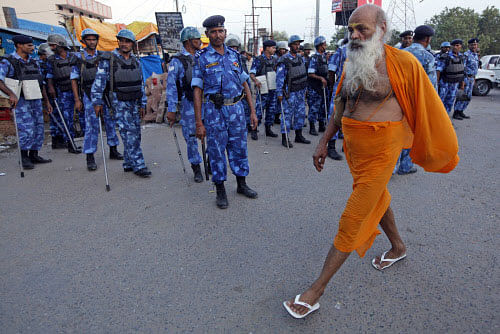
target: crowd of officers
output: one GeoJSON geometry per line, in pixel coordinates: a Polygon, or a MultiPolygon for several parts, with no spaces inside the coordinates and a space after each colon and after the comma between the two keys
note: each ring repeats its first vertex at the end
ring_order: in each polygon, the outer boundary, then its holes
{"type": "MultiPolygon", "coordinates": [[[[206,159],[205,174],[210,173],[217,190],[217,206],[225,209],[228,205],[224,184],[227,178],[226,154],[231,169],[237,180],[237,192],[249,198],[256,198],[258,194],[245,183],[249,172],[247,152],[247,133],[254,140],[258,140],[258,127],[264,117],[265,139],[279,137],[271,128],[278,123],[282,145],[288,149],[294,147],[289,133],[294,132],[294,144],[311,144],[304,135],[303,128],[309,125],[309,135],[316,136],[325,131],[325,126],[333,112],[333,98],[345,63],[347,39],[341,40],[334,55],[326,52],[326,39],[322,36],[317,37],[312,45],[306,43],[297,35],[292,35],[287,42],[264,41],[261,55],[254,57],[251,66],[246,65],[252,56],[240,50],[241,44],[236,36],[226,36],[223,16],[215,15],[202,22],[211,45],[201,50],[201,35],[195,27],[186,27],[180,33],[183,49],[169,60],[166,92],[168,109],[166,117],[171,126],[176,120],[176,113],[180,110],[180,122],[187,147],[187,155],[193,171],[195,183],[204,181],[200,165],[206,159]],[[200,157],[197,138],[207,147],[200,157]],[[252,95],[251,82],[255,88],[252,95]]],[[[129,30],[122,30],[117,33],[118,48],[109,53],[97,50],[99,34],[91,29],[84,29],[81,35],[81,42],[85,47],[79,52],[71,52],[67,42],[63,36],[56,34],[50,35],[46,43],[40,45],[38,61],[30,56],[34,49],[32,37],[21,35],[13,37],[16,51],[0,61],[0,90],[7,95],[13,107],[17,128],[23,169],[33,169],[35,164],[52,162],[38,155],[43,142],[43,108],[50,116],[50,129],[53,149],[67,149],[69,153],[78,154],[83,150],[74,144],[75,128],[79,128],[84,135],[83,145],[88,171],[97,170],[95,155],[101,123],[105,125],[110,159],[123,160],[123,170],[147,178],[152,174],[146,166],[141,148],[141,132],[140,123],[146,103],[140,60],[132,52],[136,36],[129,30]],[[124,147],[123,155],[116,150],[119,142],[116,132],[117,125],[124,147]],[[22,88],[18,93],[7,78],[12,79],[22,88]]],[[[441,44],[441,52],[434,56],[430,51],[430,40],[435,33],[430,26],[420,26],[413,32],[408,30],[401,35],[401,48],[413,53],[420,61],[437,90],[448,112],[454,107],[453,119],[470,118],[463,113],[469,102],[478,65],[477,39],[469,39],[469,51],[461,55],[462,40],[441,44]],[[463,90],[460,100],[456,98],[459,89],[463,90]]],[[[403,151],[395,171],[404,174],[416,171],[407,152],[403,151]]],[[[336,151],[335,140],[343,135],[338,132],[328,144],[328,157],[340,161],[343,156],[336,151]]]]}

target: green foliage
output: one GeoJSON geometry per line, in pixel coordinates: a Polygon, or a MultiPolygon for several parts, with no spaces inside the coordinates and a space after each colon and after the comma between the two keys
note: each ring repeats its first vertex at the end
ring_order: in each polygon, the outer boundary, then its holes
{"type": "Polygon", "coordinates": [[[274,40],[277,41],[288,41],[289,36],[288,35],[286,31],[274,31],[273,34],[274,40]]]}
{"type": "Polygon", "coordinates": [[[387,42],[388,45],[394,46],[401,41],[401,38],[398,36],[402,33],[399,31],[395,30],[391,30],[391,34],[389,39],[387,42]]]}
{"type": "Polygon", "coordinates": [[[342,40],[345,36],[346,38],[346,26],[345,28],[344,26],[339,29],[336,32],[331,38],[329,43],[327,47],[327,50],[336,50],[338,41],[342,40]]]}
{"type": "Polygon", "coordinates": [[[445,41],[451,42],[454,39],[462,39],[464,42],[464,49],[467,49],[467,41],[473,37],[478,37],[480,41],[479,45],[482,55],[492,54],[496,54],[500,53],[500,10],[492,6],[486,8],[481,14],[477,13],[472,9],[459,7],[449,8],[446,7],[442,12],[434,16],[425,23],[431,25],[435,29],[436,33],[432,40],[431,45],[433,49],[439,49],[440,44],[445,41]]]}

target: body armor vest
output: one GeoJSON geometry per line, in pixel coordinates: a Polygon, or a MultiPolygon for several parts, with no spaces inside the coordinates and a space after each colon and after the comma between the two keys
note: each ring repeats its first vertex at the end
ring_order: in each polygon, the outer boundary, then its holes
{"type": "Polygon", "coordinates": [[[43,84],[43,80],[42,76],[40,72],[40,68],[38,64],[35,59],[29,58],[28,62],[26,63],[18,59],[11,55],[6,58],[12,65],[14,69],[14,75],[15,79],[20,81],[27,80],[38,80],[41,89],[43,84]]]}
{"type": "Polygon", "coordinates": [[[257,76],[265,75],[269,72],[271,72],[276,71],[277,61],[276,57],[271,57],[271,60],[264,56],[266,55],[262,55],[258,58],[260,58],[260,66],[257,72],[257,76]]]}
{"type": "Polygon", "coordinates": [[[181,82],[178,81],[176,82],[178,94],[178,101],[180,101],[184,92],[185,98],[192,102],[194,101],[194,95],[193,90],[191,86],[192,74],[194,63],[193,57],[179,53],[172,57],[177,58],[181,63],[184,69],[184,75],[181,82]]]}
{"type": "Polygon", "coordinates": [[[59,90],[63,91],[67,91],[71,90],[71,82],[70,77],[72,66],[76,65],[76,57],[73,55],[68,53],[68,55],[65,59],[55,58],[55,55],[50,56],[49,59],[51,61],[53,70],[53,79],[56,86],[59,90]]]}
{"type": "Polygon", "coordinates": [[[446,66],[442,74],[443,80],[446,82],[454,83],[463,81],[465,74],[465,68],[463,58],[461,55],[456,58],[451,58],[449,54],[447,54],[440,57],[446,61],[446,66]]]}
{"type": "Polygon", "coordinates": [[[122,59],[112,54],[111,54],[113,66],[111,74],[113,77],[113,90],[116,94],[119,101],[129,101],[142,98],[142,76],[141,69],[138,62],[134,56],[132,56],[127,60],[122,59]]]}
{"type": "Polygon", "coordinates": [[[99,51],[96,51],[96,57],[90,59],[86,59],[82,51],[81,56],[80,62],[81,60],[80,73],[81,78],[80,80],[81,88],[87,95],[90,99],[91,89],[92,85],[95,80],[96,75],[99,63],[101,56],[99,51]]]}
{"type": "MultiPolygon", "coordinates": [[[[327,79],[328,75],[328,64],[324,55],[325,54],[314,54],[316,55],[312,56],[316,58],[316,70],[314,74],[323,78],[327,79]]],[[[308,80],[311,88],[318,92],[322,92],[323,86],[320,80],[309,78],[308,80]]]]}
{"type": "Polygon", "coordinates": [[[303,58],[297,55],[294,59],[284,58],[283,61],[287,69],[287,76],[286,80],[287,84],[287,91],[292,92],[299,91],[307,87],[307,73],[305,64],[303,58]]]}

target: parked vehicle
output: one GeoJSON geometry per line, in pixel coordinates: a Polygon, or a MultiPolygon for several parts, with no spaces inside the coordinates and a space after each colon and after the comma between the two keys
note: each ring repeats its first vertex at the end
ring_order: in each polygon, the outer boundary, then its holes
{"type": "Polygon", "coordinates": [[[486,55],[488,56],[483,56],[480,60],[481,64],[481,68],[485,70],[490,70],[494,72],[495,72],[495,80],[494,80],[497,85],[500,85],[500,55],[486,55]]]}
{"type": "Polygon", "coordinates": [[[491,89],[495,84],[495,72],[490,70],[478,69],[478,72],[476,76],[473,89],[472,94],[476,96],[484,96],[488,94],[491,89]]]}

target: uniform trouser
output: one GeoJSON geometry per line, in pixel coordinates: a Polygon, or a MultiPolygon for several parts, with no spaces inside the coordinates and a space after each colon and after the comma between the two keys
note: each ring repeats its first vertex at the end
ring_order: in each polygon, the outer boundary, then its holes
{"type": "Polygon", "coordinates": [[[141,140],[141,130],[139,108],[136,101],[118,101],[115,94],[112,103],[115,108],[115,118],[117,123],[124,147],[124,157],[123,168],[132,168],[135,172],[146,167],[141,147],[140,148],[141,140]]]}
{"type": "Polygon", "coordinates": [[[182,99],[181,117],[180,124],[181,122],[183,136],[186,142],[187,148],[188,159],[191,164],[200,164],[202,160],[198,150],[198,145],[197,138],[193,136],[196,132],[195,119],[194,107],[193,103],[185,98],[182,99]]]}
{"type": "Polygon", "coordinates": [[[410,154],[410,149],[403,149],[398,159],[395,167],[394,172],[398,172],[402,174],[407,173],[408,173],[413,166],[413,163],[411,158],[409,154],[410,154]]]}
{"type": "MultiPolygon", "coordinates": [[[[74,111],[74,96],[71,90],[67,91],[63,91],[57,90],[57,102],[62,114],[63,114],[64,120],[72,138],[75,136],[73,123],[74,111]]],[[[62,133],[66,143],[71,142],[67,136],[66,130],[62,133]]],[[[54,111],[58,114],[58,110],[54,111]]]]}
{"type": "Polygon", "coordinates": [[[61,119],[54,103],[52,99],[50,99],[50,102],[53,108],[53,112],[51,117],[50,115],[50,124],[49,122],[50,128],[50,132],[52,137],[60,136],[64,136],[64,130],[59,128],[59,127],[53,118],[55,118],[61,127],[62,125],[63,127],[61,119]]]}
{"type": "MultiPolygon", "coordinates": [[[[308,95],[307,100],[309,108],[308,119],[310,123],[314,123],[318,121],[324,122],[326,117],[325,112],[325,101],[323,91],[319,92],[314,89],[310,88],[308,91],[308,95]]],[[[324,92],[327,94],[329,93],[324,92]]]]}
{"type": "Polygon", "coordinates": [[[24,97],[20,97],[17,105],[15,109],[15,114],[19,138],[19,146],[21,150],[40,150],[43,144],[44,136],[44,127],[42,105],[41,99],[33,100],[25,100],[24,97]]]}
{"type": "Polygon", "coordinates": [[[456,97],[459,83],[453,83],[445,82],[441,79],[439,82],[439,95],[446,109],[447,113],[450,113],[452,109],[455,102],[456,97]]]}
{"type": "Polygon", "coordinates": [[[244,111],[246,123],[247,128],[248,127],[251,125],[250,118],[250,108],[246,99],[246,97],[244,97],[241,101],[242,106],[244,111]]]}
{"type": "Polygon", "coordinates": [[[290,92],[289,98],[283,98],[283,109],[285,120],[281,119],[281,133],[285,133],[285,121],[286,123],[286,128],[288,132],[291,130],[301,130],[303,127],[305,119],[305,89],[294,92],[290,92]]]}
{"type": "Polygon", "coordinates": [[[212,180],[215,184],[227,180],[227,172],[226,151],[230,167],[234,175],[239,176],[247,176],[249,172],[249,168],[247,150],[247,129],[245,122],[245,115],[242,103],[239,102],[233,105],[227,106],[223,106],[219,109],[215,108],[214,104],[210,102],[205,102],[203,106],[205,119],[205,124],[207,136],[207,147],[210,164],[212,171],[212,180]]]}
{"type": "MultiPolygon", "coordinates": [[[[464,91],[467,95],[469,99],[471,99],[474,82],[474,77],[465,77],[464,82],[465,83],[464,87],[464,91]]],[[[459,111],[463,111],[467,108],[470,101],[456,101],[454,107],[454,109],[459,111]]]]}
{"type": "MultiPolygon", "coordinates": [[[[84,103],[85,119],[84,150],[84,154],[92,154],[96,152],[98,139],[99,135],[99,120],[96,115],[92,104],[89,98],[85,92],[83,102],[84,103]]],[[[119,143],[118,137],[116,133],[115,124],[116,124],[113,118],[111,117],[110,112],[106,105],[103,105],[103,116],[105,127],[106,134],[107,138],[107,144],[110,146],[117,146],[119,143]]]]}
{"type": "MultiPolygon", "coordinates": [[[[275,90],[271,90],[266,94],[262,94],[258,93],[256,99],[256,112],[259,122],[262,118],[262,113],[265,112],[265,126],[272,126],[274,123],[274,119],[276,111],[277,95],[275,90]]],[[[247,124],[250,122],[247,120],[247,124]]]]}

